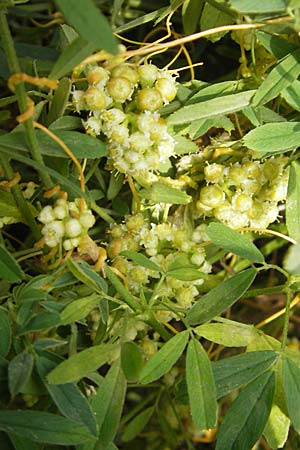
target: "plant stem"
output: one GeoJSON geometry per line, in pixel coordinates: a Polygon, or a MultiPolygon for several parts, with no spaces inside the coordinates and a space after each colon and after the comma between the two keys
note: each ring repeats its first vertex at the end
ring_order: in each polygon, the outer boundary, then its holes
{"type": "MultiPolygon", "coordinates": [[[[16,53],[12,36],[8,24],[6,12],[4,8],[0,6],[0,18],[1,40],[3,49],[5,53],[10,71],[11,74],[19,73],[21,71],[16,53]]],[[[33,159],[41,164],[45,165],[41,154],[39,145],[33,124],[32,118],[28,118],[24,123],[24,128],[25,128],[27,144],[33,159]]],[[[16,92],[19,108],[21,113],[25,112],[27,108],[27,96],[24,84],[25,83],[21,82],[16,86],[16,92]]],[[[50,177],[45,167],[45,170],[39,170],[39,176],[46,189],[50,189],[53,185],[50,177]]]]}
{"type": "Polygon", "coordinates": [[[284,322],[282,336],[281,349],[283,352],[286,346],[288,332],[288,328],[290,315],[290,307],[292,294],[290,289],[287,289],[286,294],[286,308],[284,316],[284,322]]]}
{"type": "MultiPolygon", "coordinates": [[[[34,217],[24,197],[19,185],[14,185],[11,189],[13,195],[16,203],[25,221],[30,228],[36,240],[40,239],[40,231],[37,225],[34,217]]],[[[8,179],[12,179],[14,176],[14,172],[9,161],[3,157],[2,157],[0,161],[3,168],[5,172],[5,174],[8,179]]]]}

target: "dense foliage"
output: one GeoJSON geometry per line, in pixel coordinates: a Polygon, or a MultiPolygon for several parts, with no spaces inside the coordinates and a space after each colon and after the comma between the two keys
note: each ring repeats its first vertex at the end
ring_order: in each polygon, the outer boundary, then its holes
{"type": "Polygon", "coordinates": [[[128,0],[0,0],[0,109],[0,450],[52,450],[62,448],[81,450],[169,450],[198,449],[235,450],[300,449],[300,354],[299,350],[300,218],[300,89],[300,0],[156,0],[152,2],[128,0]]]}

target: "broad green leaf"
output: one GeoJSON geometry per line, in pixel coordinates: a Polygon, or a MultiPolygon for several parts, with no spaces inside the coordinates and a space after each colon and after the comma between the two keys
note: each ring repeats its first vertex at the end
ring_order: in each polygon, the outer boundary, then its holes
{"type": "Polygon", "coordinates": [[[128,381],[137,381],[143,366],[143,358],[142,353],[138,345],[133,342],[125,342],[121,348],[121,364],[123,372],[125,376],[128,381]]]}
{"type": "Polygon", "coordinates": [[[92,294],[92,295],[79,299],[73,301],[64,308],[60,315],[60,324],[65,325],[70,324],[79,320],[83,319],[100,303],[101,297],[97,294],[92,294]]]}
{"type": "Polygon", "coordinates": [[[131,260],[138,265],[146,268],[151,270],[161,272],[162,268],[155,263],[150,260],[149,258],[142,254],[134,251],[129,250],[125,250],[120,253],[120,255],[124,256],[131,260]]]}
{"type": "Polygon", "coordinates": [[[274,55],[277,59],[281,59],[292,52],[299,47],[287,39],[280,36],[259,30],[255,30],[255,34],[260,44],[264,46],[268,52],[274,55]]]}
{"type": "Polygon", "coordinates": [[[283,447],[286,442],[288,435],[290,425],[290,421],[289,419],[276,404],[273,404],[269,418],[264,430],[263,434],[266,439],[268,444],[272,450],[276,450],[283,447]]]}
{"type": "MultiPolygon", "coordinates": [[[[289,236],[296,240],[300,240],[300,165],[298,161],[293,161],[290,166],[290,169],[288,185],[288,190],[286,202],[286,222],[288,230],[289,236]]],[[[299,133],[300,136],[300,130],[299,133]]]]}
{"type": "Polygon", "coordinates": [[[196,339],[192,339],[189,343],[187,351],[186,364],[186,378],[192,417],[195,424],[199,429],[208,429],[216,426],[217,414],[216,389],[210,361],[205,351],[201,345],[196,339]]]}
{"type": "Polygon", "coordinates": [[[88,42],[80,36],[74,40],[65,48],[56,62],[53,67],[49,75],[49,79],[59,79],[66,75],[70,72],[76,67],[86,58],[92,54],[96,49],[96,45],[92,42],[88,42]]]}
{"type": "Polygon", "coordinates": [[[198,326],[194,330],[199,336],[203,337],[208,340],[227,347],[238,347],[247,346],[251,340],[255,338],[257,334],[256,329],[251,325],[247,325],[237,322],[233,322],[231,323],[209,323],[198,326]]]}
{"type": "MultiPolygon", "coordinates": [[[[223,116],[217,116],[210,118],[192,122],[189,128],[189,134],[190,138],[194,139],[198,138],[204,134],[211,128],[221,128],[229,133],[235,129],[233,122],[226,116],[222,115],[223,116]]],[[[199,150],[198,145],[197,148],[199,150]]]]}
{"type": "Polygon", "coordinates": [[[199,148],[197,144],[191,140],[183,136],[177,135],[175,137],[174,135],[175,141],[175,145],[174,154],[178,156],[181,155],[195,153],[199,151],[199,148]]]}
{"type": "Polygon", "coordinates": [[[300,431],[300,410],[298,406],[300,401],[300,369],[290,358],[285,358],[283,361],[283,380],[285,395],[286,403],[290,419],[295,430],[299,433],[300,431]]]}
{"type": "Polygon", "coordinates": [[[83,39],[94,44],[99,50],[103,49],[110,53],[117,53],[117,41],[113,34],[110,26],[107,20],[101,13],[92,0],[55,0],[55,2],[63,14],[66,20],[78,33],[83,39]]]}
{"type": "Polygon", "coordinates": [[[79,117],[69,116],[64,116],[57,119],[53,122],[51,124],[48,128],[52,131],[59,130],[70,131],[82,128],[82,122],[80,118],[79,117]]]}
{"type": "Polygon", "coordinates": [[[262,156],[269,154],[283,153],[300,145],[300,122],[283,122],[281,123],[269,123],[254,129],[245,135],[243,139],[243,142],[245,146],[257,152],[262,156]]]}
{"type": "Polygon", "coordinates": [[[56,120],[62,117],[66,108],[68,100],[70,95],[71,89],[71,82],[69,78],[63,78],[59,83],[58,87],[55,91],[51,104],[47,118],[47,124],[48,126],[56,120]]]}
{"type": "Polygon", "coordinates": [[[185,0],[182,7],[182,20],[184,31],[186,35],[194,33],[198,29],[200,16],[204,5],[204,0],[185,0]]]}
{"type": "Polygon", "coordinates": [[[114,31],[117,33],[122,33],[131,29],[139,26],[154,20],[158,19],[158,22],[161,17],[164,17],[170,13],[170,7],[164,7],[157,10],[151,12],[147,14],[143,15],[120,26],[114,31]]]}
{"type": "Polygon", "coordinates": [[[0,279],[6,280],[12,282],[16,282],[20,281],[24,278],[24,274],[21,268],[17,262],[14,258],[6,249],[3,245],[0,245],[0,279]]]}
{"type": "Polygon", "coordinates": [[[259,376],[272,367],[272,366],[278,358],[278,354],[274,351],[266,350],[264,351],[258,351],[246,353],[223,359],[212,363],[212,367],[217,390],[217,398],[221,398],[242,386],[247,384],[259,376]]]}
{"type": "Polygon", "coordinates": [[[264,104],[268,102],[279,95],[281,91],[291,85],[297,78],[300,73],[300,50],[299,48],[290,54],[283,58],[271,71],[263,82],[259,87],[253,99],[252,104],[255,107],[264,104]]]}
{"type": "Polygon", "coordinates": [[[200,323],[206,322],[221,314],[234,304],[247,290],[251,285],[255,278],[256,274],[256,270],[251,268],[237,274],[222,282],[206,294],[199,300],[193,306],[188,313],[186,318],[189,324],[194,325],[200,323]]]}
{"type": "Polygon", "coordinates": [[[186,331],[181,332],[174,336],[168,341],[162,347],[155,355],[151,357],[142,370],[140,376],[140,382],[144,384],[150,383],[158,379],[170,370],[177,361],[181,355],[185,348],[189,337],[189,330],[184,330],[186,331]]]}
{"type": "MultiPolygon", "coordinates": [[[[26,320],[24,325],[20,327],[17,331],[17,336],[20,336],[30,332],[35,332],[52,328],[60,324],[60,317],[58,313],[54,312],[44,312],[34,316],[28,321],[26,320]]],[[[23,310],[23,314],[27,312],[32,315],[32,304],[28,304],[28,311],[23,310]]],[[[23,322],[23,318],[24,320],[26,315],[18,314],[18,319],[23,322]]],[[[21,308],[19,312],[20,314],[21,308]]]]}
{"type": "Polygon", "coordinates": [[[124,403],[126,390],[126,381],[119,362],[118,360],[110,369],[106,376],[97,393],[91,400],[91,406],[95,414],[99,430],[99,437],[97,444],[99,449],[106,449],[111,441],[113,441],[118,429],[124,403]]]}
{"type": "Polygon", "coordinates": [[[300,261],[299,257],[300,251],[300,243],[295,244],[297,245],[290,245],[287,251],[284,256],[283,263],[283,267],[286,271],[292,275],[300,275],[300,261]]]}
{"type": "Polygon", "coordinates": [[[225,81],[217,83],[212,83],[212,84],[196,81],[193,82],[196,83],[197,91],[193,95],[188,98],[185,104],[188,105],[203,102],[219,97],[223,97],[229,95],[235,94],[248,88],[244,80],[235,80],[233,81],[225,81]]]}
{"type": "Polygon", "coordinates": [[[300,111],[300,82],[299,80],[295,80],[290,86],[284,89],[281,93],[282,96],[285,100],[291,107],[297,111],[300,111]]]}
{"type": "Polygon", "coordinates": [[[107,292],[107,285],[103,278],[96,272],[86,263],[83,261],[75,262],[72,258],[68,258],[67,265],[70,271],[73,275],[77,279],[99,294],[103,294],[103,292],[107,292]]]}
{"type": "Polygon", "coordinates": [[[105,269],[106,275],[108,279],[112,284],[116,290],[121,296],[125,303],[126,303],[134,310],[136,310],[140,308],[139,304],[134,297],[130,294],[126,288],[112,270],[106,264],[105,269]]]}
{"type": "Polygon", "coordinates": [[[274,372],[266,372],[258,377],[258,378],[246,386],[233,403],[226,414],[218,432],[216,450],[251,450],[253,446],[260,437],[263,431],[269,416],[271,410],[275,388],[275,377],[274,372]]]}
{"type": "Polygon", "coordinates": [[[21,391],[23,387],[29,379],[31,375],[33,367],[34,361],[33,354],[24,351],[20,353],[11,360],[8,366],[8,380],[9,390],[12,397],[13,397],[21,391]]]}
{"type": "MultiPolygon", "coordinates": [[[[63,141],[77,158],[82,158],[93,159],[105,156],[107,152],[105,144],[100,140],[86,134],[80,133],[76,131],[65,131],[55,130],[54,134],[63,141]]],[[[14,152],[28,153],[29,151],[26,142],[26,136],[25,132],[19,131],[6,134],[0,136],[0,149],[8,150],[14,152]]],[[[38,129],[36,133],[42,155],[63,158],[70,158],[57,143],[50,137],[38,129]]]]}
{"type": "MultiPolygon", "coordinates": [[[[226,25],[229,25],[233,23],[234,19],[233,17],[217,7],[210,3],[206,2],[202,12],[200,22],[200,26],[202,31],[226,25]]],[[[215,42],[221,39],[227,32],[219,32],[207,37],[211,42],[215,42]]]]}
{"type": "Polygon", "coordinates": [[[50,360],[43,357],[37,359],[36,366],[40,376],[44,384],[52,399],[62,414],[69,419],[87,428],[93,436],[97,436],[97,426],[95,417],[87,400],[75,384],[50,385],[46,380],[46,377],[49,372],[55,368],[56,364],[50,360]]]}
{"type": "Polygon", "coordinates": [[[285,118],[274,111],[264,106],[260,106],[256,108],[255,108],[251,106],[248,107],[243,109],[242,113],[247,117],[252,124],[256,127],[263,125],[265,123],[287,122],[285,118]]]}
{"type": "Polygon", "coordinates": [[[247,238],[238,232],[233,230],[221,223],[213,223],[215,222],[209,224],[207,231],[208,236],[212,241],[217,246],[235,254],[252,262],[260,263],[264,263],[264,257],[255,245],[247,238]]]}
{"type": "Polygon", "coordinates": [[[92,439],[92,437],[87,431],[85,427],[79,426],[73,422],[61,416],[41,411],[21,410],[23,411],[13,410],[0,410],[0,430],[18,435],[27,439],[37,442],[61,445],[76,445],[92,439]]]}
{"type": "Polygon", "coordinates": [[[88,348],[72,356],[68,359],[59,364],[56,368],[51,371],[47,377],[48,382],[51,384],[62,384],[77,381],[92,372],[96,370],[108,361],[118,350],[118,344],[104,344],[88,348]]]}
{"type": "Polygon", "coordinates": [[[194,268],[188,267],[183,267],[177,269],[169,270],[166,274],[171,277],[179,280],[186,281],[191,281],[199,279],[202,279],[206,275],[194,268]]]}
{"type": "Polygon", "coordinates": [[[4,357],[7,355],[10,349],[12,336],[11,335],[11,329],[9,320],[7,312],[2,308],[0,308],[0,355],[4,357]]]}
{"type": "Polygon", "coordinates": [[[286,2],[283,0],[265,0],[263,3],[259,0],[230,0],[230,4],[232,8],[236,10],[241,14],[262,14],[271,13],[284,12],[286,8],[286,2]]]}
{"type": "Polygon", "coordinates": [[[0,192],[0,217],[10,216],[10,217],[14,218],[16,222],[19,221],[19,222],[24,221],[24,220],[20,211],[16,204],[13,196],[11,192],[7,192],[1,189],[0,192]]]}
{"type": "Polygon", "coordinates": [[[129,423],[125,428],[124,432],[122,436],[122,441],[124,442],[128,442],[132,440],[139,435],[139,434],[145,427],[151,418],[154,412],[154,407],[149,407],[143,411],[139,414],[132,420],[129,423]]]}
{"type": "Polygon", "coordinates": [[[140,192],[141,196],[152,201],[152,202],[157,203],[184,204],[183,205],[190,203],[192,198],[184,192],[172,187],[166,185],[162,183],[157,182],[152,184],[151,188],[146,189],[142,189],[140,192]]]}
{"type": "Polygon", "coordinates": [[[249,105],[255,91],[251,89],[250,91],[240,92],[239,93],[215,98],[202,102],[185,106],[174,113],[168,118],[168,123],[171,125],[189,123],[196,120],[227,114],[238,111],[249,105]]]}
{"type": "MultiPolygon", "coordinates": [[[[8,433],[9,437],[14,446],[15,450],[39,450],[39,445],[31,440],[26,439],[22,436],[23,437],[14,434],[12,433],[8,433]]],[[[1,440],[0,440],[1,444],[2,443],[1,440]]]]}

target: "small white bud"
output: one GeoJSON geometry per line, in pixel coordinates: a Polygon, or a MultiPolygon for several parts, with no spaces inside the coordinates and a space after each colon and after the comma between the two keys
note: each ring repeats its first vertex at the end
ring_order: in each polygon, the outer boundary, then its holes
{"type": "Polygon", "coordinates": [[[82,228],[80,222],[76,219],[71,219],[65,223],[65,232],[66,236],[71,238],[76,237],[80,235],[82,231],[82,228]]]}

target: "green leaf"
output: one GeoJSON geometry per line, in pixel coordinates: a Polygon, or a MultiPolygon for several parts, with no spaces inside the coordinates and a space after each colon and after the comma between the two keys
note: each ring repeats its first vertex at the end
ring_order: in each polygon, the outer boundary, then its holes
{"type": "Polygon", "coordinates": [[[257,334],[256,329],[251,325],[247,325],[237,322],[229,321],[232,323],[209,323],[198,326],[194,330],[199,336],[203,337],[208,340],[227,347],[238,347],[247,346],[251,340],[255,338],[257,334]]]}
{"type": "Polygon", "coordinates": [[[169,116],[168,121],[170,125],[189,123],[193,121],[206,118],[230,113],[238,111],[249,105],[255,91],[253,90],[242,92],[236,94],[228,95],[221,97],[214,98],[209,100],[198,103],[185,106],[169,116]]]}
{"type": "MultiPolygon", "coordinates": [[[[56,131],[53,133],[63,141],[77,158],[81,158],[94,159],[102,157],[106,155],[106,146],[98,139],[76,131],[56,131]]],[[[25,132],[19,132],[8,133],[0,136],[0,149],[4,149],[15,152],[28,153],[29,151],[26,142],[26,136],[25,132]]],[[[70,158],[55,141],[40,130],[37,130],[36,133],[42,155],[63,158],[70,158]]]]}
{"type": "Polygon", "coordinates": [[[281,37],[277,35],[257,30],[256,29],[255,34],[260,44],[264,46],[268,52],[274,55],[277,59],[281,59],[292,52],[299,47],[287,39],[281,37]]]}
{"type": "Polygon", "coordinates": [[[251,268],[234,275],[229,279],[222,282],[206,294],[196,303],[193,306],[188,313],[186,318],[189,324],[194,325],[200,323],[206,322],[221,314],[234,304],[247,290],[251,285],[255,278],[256,274],[256,269],[251,268]]]}
{"type": "Polygon", "coordinates": [[[295,80],[290,86],[284,89],[281,93],[281,94],[284,99],[291,107],[297,111],[300,111],[300,82],[299,80],[295,80]]]}
{"type": "Polygon", "coordinates": [[[230,407],[219,429],[218,434],[216,450],[250,450],[261,435],[268,419],[271,410],[275,388],[275,376],[273,372],[266,372],[252,382],[243,390],[230,407]]]}
{"type": "Polygon", "coordinates": [[[12,282],[16,282],[20,281],[24,278],[24,274],[21,268],[17,262],[14,258],[6,249],[3,245],[0,245],[0,279],[6,280],[12,282]]]}
{"type": "Polygon", "coordinates": [[[281,91],[292,84],[297,78],[300,73],[300,50],[299,48],[290,54],[283,58],[283,60],[275,66],[257,90],[252,102],[252,105],[255,107],[264,104],[268,102],[279,95],[281,91]]]}
{"type": "MultiPolygon", "coordinates": [[[[229,133],[235,129],[233,122],[226,116],[222,115],[221,116],[217,116],[210,118],[192,122],[189,128],[189,136],[193,139],[197,139],[204,134],[211,128],[221,128],[229,133]]],[[[199,149],[198,145],[197,147],[198,151],[199,149]]]]}
{"type": "Polygon", "coordinates": [[[191,140],[183,136],[177,135],[175,137],[174,135],[175,141],[175,147],[174,152],[176,156],[187,154],[195,153],[199,151],[199,148],[197,144],[191,140]]]}
{"type": "Polygon", "coordinates": [[[182,21],[183,25],[184,33],[188,35],[194,33],[198,28],[199,21],[204,4],[204,0],[185,0],[183,4],[182,11],[182,21]]]}
{"type": "Polygon", "coordinates": [[[150,383],[158,379],[170,370],[177,361],[181,355],[185,348],[189,337],[189,330],[184,330],[186,331],[181,332],[174,336],[167,342],[163,346],[155,355],[151,357],[142,370],[140,376],[140,382],[144,384],[150,383]]]}
{"type": "MultiPolygon", "coordinates": [[[[17,336],[20,336],[30,332],[35,332],[52,328],[60,324],[60,317],[58,313],[54,312],[43,312],[32,317],[28,322],[26,321],[24,325],[17,330],[17,336]]],[[[28,313],[32,312],[32,306],[30,303],[28,306],[28,313]]],[[[21,319],[21,314],[19,314],[17,318],[21,319]]]]}
{"type": "Polygon", "coordinates": [[[71,258],[67,258],[67,265],[69,269],[73,276],[83,283],[96,292],[100,294],[107,292],[107,285],[103,278],[98,275],[88,264],[83,261],[76,262],[71,258]]]}
{"type": "Polygon", "coordinates": [[[46,377],[49,372],[55,368],[56,364],[48,359],[42,357],[37,359],[36,366],[39,374],[44,384],[52,399],[62,414],[69,419],[87,428],[93,436],[97,436],[97,426],[94,414],[87,400],[75,384],[50,385],[46,380],[46,377]]]}
{"type": "Polygon", "coordinates": [[[109,443],[113,440],[117,432],[121,416],[125,398],[126,388],[126,381],[119,362],[118,360],[117,362],[113,364],[106,376],[97,393],[91,400],[91,406],[95,414],[99,430],[99,439],[97,443],[99,449],[104,450],[108,447],[109,443]]]}
{"type": "Polygon", "coordinates": [[[92,42],[88,42],[84,39],[79,36],[74,40],[65,48],[56,62],[53,67],[49,75],[49,79],[59,79],[66,75],[70,72],[76,67],[86,58],[92,54],[98,47],[92,42]]]}
{"type": "Polygon", "coordinates": [[[77,381],[92,372],[96,370],[108,361],[111,357],[118,349],[118,344],[104,344],[88,348],[72,356],[68,359],[59,364],[56,368],[51,371],[47,377],[48,382],[51,384],[62,384],[77,381]]]}
{"type": "Polygon", "coordinates": [[[137,381],[143,366],[143,358],[142,353],[139,346],[133,342],[125,342],[121,348],[121,364],[123,372],[125,376],[128,381],[137,381]]]}
{"type": "Polygon", "coordinates": [[[14,446],[15,450],[40,450],[40,448],[37,443],[36,443],[31,440],[26,439],[23,437],[12,434],[14,433],[9,433],[9,437],[14,446]]]}
{"type": "Polygon", "coordinates": [[[269,418],[264,430],[263,434],[272,450],[276,450],[283,447],[286,442],[288,435],[290,424],[290,420],[281,410],[277,404],[273,404],[269,418]]]}
{"type": "Polygon", "coordinates": [[[196,339],[192,339],[189,343],[187,351],[186,364],[186,376],[192,419],[199,430],[212,428],[216,425],[217,415],[216,389],[210,361],[205,351],[201,345],[196,339]]]}
{"type": "Polygon", "coordinates": [[[269,123],[254,129],[245,135],[243,139],[243,142],[245,146],[257,152],[262,156],[269,154],[282,153],[292,149],[300,145],[300,122],[284,122],[280,123],[269,123]]]}
{"type": "Polygon", "coordinates": [[[285,394],[286,403],[290,419],[295,430],[299,433],[300,431],[300,410],[298,406],[300,401],[300,369],[290,358],[285,358],[283,361],[283,382],[285,394]]]}
{"type": "Polygon", "coordinates": [[[245,353],[224,359],[212,363],[212,367],[217,390],[217,398],[223,397],[242,386],[247,384],[271,368],[278,358],[278,354],[274,351],[266,350],[264,351],[257,351],[245,353]]]}
{"type": "Polygon", "coordinates": [[[124,432],[122,436],[122,441],[124,442],[128,442],[132,440],[139,435],[139,434],[145,427],[151,418],[154,412],[154,407],[149,407],[136,416],[125,428],[124,432]]]}
{"type": "Polygon", "coordinates": [[[129,305],[131,309],[136,310],[140,308],[140,305],[136,300],[128,291],[119,279],[111,269],[106,264],[105,269],[106,275],[108,279],[112,284],[116,290],[121,296],[125,303],[129,305]]]}
{"type": "Polygon", "coordinates": [[[10,362],[8,366],[8,380],[9,390],[12,397],[13,397],[20,392],[29,379],[31,375],[33,367],[34,361],[33,355],[25,351],[14,357],[10,362]]]}
{"type": "Polygon", "coordinates": [[[284,256],[283,263],[282,267],[288,272],[293,275],[300,275],[300,262],[299,258],[300,250],[300,242],[299,242],[295,245],[290,245],[287,251],[284,256]]]}
{"type": "Polygon", "coordinates": [[[177,269],[169,270],[167,271],[166,275],[179,280],[186,281],[193,281],[205,277],[205,274],[194,268],[188,267],[183,267],[177,269]]]}
{"type": "Polygon", "coordinates": [[[7,312],[2,308],[0,308],[0,356],[1,356],[5,357],[8,353],[10,349],[12,336],[11,335],[11,329],[9,320],[7,312]]]}
{"type": "Polygon", "coordinates": [[[70,131],[75,130],[79,128],[82,128],[82,122],[80,118],[78,117],[68,116],[64,116],[57,119],[53,122],[51,124],[48,128],[52,131],[59,130],[70,131]]]}
{"type": "Polygon", "coordinates": [[[117,53],[118,50],[117,45],[117,41],[113,34],[110,26],[107,20],[101,13],[92,0],[54,0],[58,7],[62,12],[66,20],[78,33],[85,40],[94,44],[99,49],[103,49],[110,53],[117,53]]]}
{"type": "Polygon", "coordinates": [[[174,204],[182,204],[184,205],[190,203],[191,199],[193,198],[184,192],[179,190],[180,189],[173,188],[162,183],[157,182],[152,184],[151,188],[147,189],[143,189],[139,192],[143,197],[150,200],[155,203],[161,203],[159,202],[174,204]]]}
{"type": "MultiPolygon", "coordinates": [[[[210,3],[206,2],[203,11],[201,15],[200,24],[201,31],[207,30],[225,25],[229,25],[233,23],[234,18],[222,10],[210,3]]],[[[219,32],[207,37],[211,42],[216,42],[222,38],[227,32],[219,32]]]]}
{"type": "Polygon", "coordinates": [[[0,430],[10,433],[13,433],[25,438],[30,439],[35,442],[38,442],[61,445],[74,445],[79,444],[91,439],[91,435],[87,432],[85,427],[80,427],[73,422],[65,418],[54,414],[41,411],[37,411],[25,410],[21,411],[13,410],[2,410],[0,413],[0,430]]]}
{"type": "Polygon", "coordinates": [[[56,120],[62,117],[66,108],[69,97],[71,90],[71,80],[68,78],[63,78],[59,83],[58,87],[55,91],[51,104],[47,118],[47,124],[48,126],[56,120]]]}
{"type": "Polygon", "coordinates": [[[215,245],[226,250],[235,254],[252,262],[261,263],[265,263],[264,257],[255,245],[247,238],[238,232],[233,230],[221,223],[213,223],[215,222],[209,224],[207,231],[209,237],[215,245]]]}
{"type": "Polygon", "coordinates": [[[259,0],[230,0],[231,7],[236,10],[241,14],[262,14],[271,13],[284,12],[286,8],[286,2],[283,0],[265,0],[263,3],[259,0]]]}
{"type": "Polygon", "coordinates": [[[138,265],[146,268],[151,270],[161,272],[162,268],[155,263],[150,260],[149,258],[142,254],[134,251],[129,250],[125,250],[120,253],[120,255],[124,256],[131,260],[138,265]]]}
{"type": "Polygon", "coordinates": [[[64,308],[60,315],[60,324],[65,325],[70,324],[79,320],[83,319],[100,303],[101,297],[97,294],[92,294],[92,295],[78,299],[73,301],[64,308]]]}
{"type": "Polygon", "coordinates": [[[300,165],[298,161],[293,161],[290,166],[290,169],[288,185],[288,190],[286,202],[286,222],[289,236],[296,240],[300,240],[300,165]]]}

